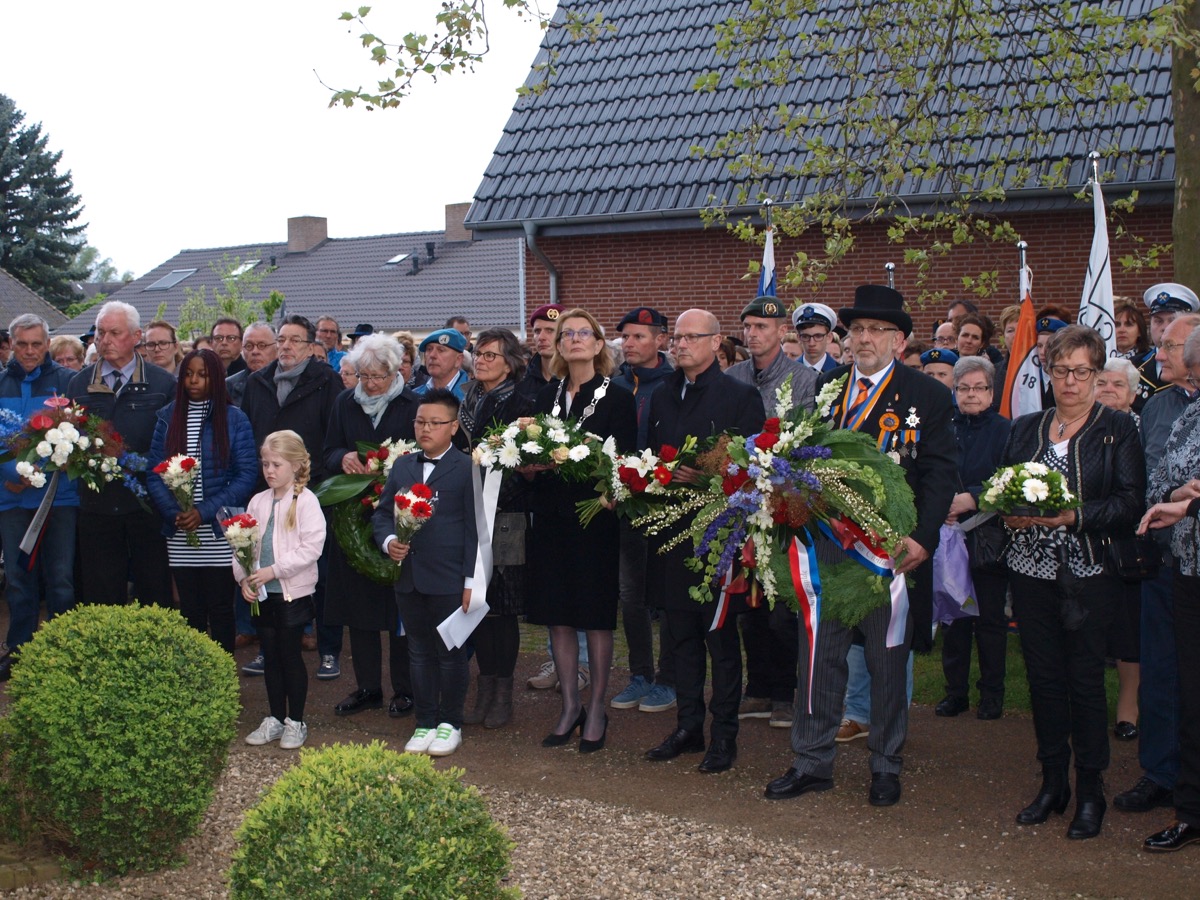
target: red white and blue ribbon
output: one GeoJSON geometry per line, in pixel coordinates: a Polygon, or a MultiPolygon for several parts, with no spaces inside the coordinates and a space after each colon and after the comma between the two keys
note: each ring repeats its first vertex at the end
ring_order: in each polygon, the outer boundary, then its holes
{"type": "Polygon", "coordinates": [[[713,619],[710,625],[709,631],[715,631],[722,627],[725,623],[730,603],[729,596],[737,591],[734,585],[737,562],[731,564],[721,582],[721,587],[716,606],[713,619]]]}
{"type": "Polygon", "coordinates": [[[798,600],[798,609],[801,625],[807,635],[808,659],[807,709],[810,715],[813,711],[812,698],[813,675],[815,667],[816,643],[820,619],[821,597],[821,587],[816,553],[811,541],[806,545],[794,537],[788,548],[789,569],[798,600]]]}
{"type": "Polygon", "coordinates": [[[819,525],[823,533],[843,547],[848,556],[875,574],[892,579],[889,587],[891,610],[891,615],[888,628],[886,647],[891,648],[901,646],[904,642],[909,606],[905,577],[894,575],[894,561],[886,552],[872,544],[863,531],[843,517],[830,523],[820,521],[819,525]]]}

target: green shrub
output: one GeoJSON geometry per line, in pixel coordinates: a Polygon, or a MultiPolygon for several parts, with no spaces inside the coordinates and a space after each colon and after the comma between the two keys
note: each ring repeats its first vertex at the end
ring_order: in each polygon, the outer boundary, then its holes
{"type": "Polygon", "coordinates": [[[23,648],[9,687],[10,711],[0,723],[0,766],[23,840],[44,839],[55,849],[87,865],[114,872],[154,868],[176,860],[178,845],[195,831],[210,801],[235,731],[240,692],[233,658],[207,637],[188,626],[177,612],[165,608],[86,606],[47,622],[23,648]]]}
{"type": "Polygon", "coordinates": [[[367,897],[472,898],[517,897],[520,891],[500,888],[499,881],[508,871],[511,842],[490,816],[476,789],[460,784],[461,770],[437,771],[428,757],[395,753],[377,741],[367,745],[334,745],[318,751],[303,750],[300,763],[284,774],[248,814],[238,832],[230,875],[231,895],[235,898],[363,898],[367,897]]]}

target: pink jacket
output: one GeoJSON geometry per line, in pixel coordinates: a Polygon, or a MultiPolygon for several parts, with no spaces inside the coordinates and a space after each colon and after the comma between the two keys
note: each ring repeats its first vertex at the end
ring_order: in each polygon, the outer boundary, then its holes
{"type": "MultiPolygon", "coordinates": [[[[277,506],[273,532],[274,571],[283,588],[283,594],[286,601],[312,594],[316,586],[318,575],[317,563],[323,549],[326,535],[326,522],[318,500],[306,487],[296,500],[297,506],[296,528],[290,529],[285,526],[292,499],[285,497],[277,506]]],[[[273,497],[273,491],[269,489],[256,494],[250,501],[247,510],[264,530],[270,517],[273,497]]],[[[234,558],[233,567],[235,578],[240,585],[247,574],[234,558]]]]}

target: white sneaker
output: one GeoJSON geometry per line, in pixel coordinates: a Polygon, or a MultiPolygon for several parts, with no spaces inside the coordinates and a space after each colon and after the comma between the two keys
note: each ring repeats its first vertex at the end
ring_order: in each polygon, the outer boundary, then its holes
{"type": "Polygon", "coordinates": [[[426,753],[437,736],[435,729],[418,727],[404,747],[404,751],[408,753],[426,753]]]}
{"type": "MultiPolygon", "coordinates": [[[[590,669],[588,665],[580,663],[577,674],[578,691],[584,691],[590,684],[590,669]]],[[[555,687],[558,692],[561,693],[561,683],[556,680],[555,687]]]]}
{"type": "Polygon", "coordinates": [[[260,746],[279,739],[284,735],[285,725],[272,715],[264,718],[258,728],[245,737],[245,743],[254,746],[260,746]]]}
{"type": "Polygon", "coordinates": [[[545,690],[553,688],[557,686],[558,680],[554,661],[551,659],[542,664],[537,673],[528,679],[527,685],[530,689],[539,690],[545,690]]]}
{"type": "Polygon", "coordinates": [[[297,749],[303,746],[306,740],[308,733],[307,725],[302,722],[297,722],[289,718],[284,718],[283,729],[280,745],[281,749],[297,749]]]}
{"type": "Polygon", "coordinates": [[[438,757],[452,755],[462,743],[461,729],[457,729],[447,723],[443,723],[438,726],[434,739],[427,749],[428,755],[438,757]]]}

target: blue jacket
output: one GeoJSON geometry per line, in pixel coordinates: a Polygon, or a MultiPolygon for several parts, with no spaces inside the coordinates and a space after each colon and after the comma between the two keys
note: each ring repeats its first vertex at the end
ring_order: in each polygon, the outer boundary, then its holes
{"type": "Polygon", "coordinates": [[[625,388],[634,394],[637,418],[637,449],[640,451],[648,448],[649,414],[650,399],[653,393],[674,370],[665,353],[659,352],[657,364],[653,367],[633,367],[626,363],[622,364],[613,379],[613,383],[625,388]]]}
{"type": "MultiPolygon", "coordinates": [[[[75,372],[55,364],[47,354],[41,365],[27,374],[15,358],[0,372],[0,406],[18,415],[26,422],[37,412],[44,411],[43,401],[54,394],[65,395],[68,384],[75,372]]],[[[4,483],[0,488],[0,512],[17,508],[37,509],[48,488],[37,489],[27,486],[23,491],[15,492],[7,488],[8,483],[19,484],[21,480],[17,473],[15,460],[0,465],[0,478],[4,483]]],[[[80,505],[76,481],[60,478],[53,505],[65,507],[80,505]]]]}
{"type": "MultiPolygon", "coordinates": [[[[252,495],[258,474],[258,457],[253,432],[248,418],[239,408],[230,405],[227,411],[227,428],[229,444],[229,458],[226,468],[217,466],[211,419],[206,420],[202,429],[201,468],[204,497],[198,506],[202,522],[210,524],[217,538],[222,534],[217,521],[218,510],[222,507],[244,507],[252,495]]],[[[175,534],[175,517],[182,511],[174,496],[159,476],[150,471],[147,476],[147,487],[155,507],[163,517],[162,534],[169,537],[175,534]]],[[[166,459],[166,439],[175,404],[171,402],[159,412],[148,458],[150,469],[166,459]]]]}

